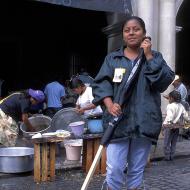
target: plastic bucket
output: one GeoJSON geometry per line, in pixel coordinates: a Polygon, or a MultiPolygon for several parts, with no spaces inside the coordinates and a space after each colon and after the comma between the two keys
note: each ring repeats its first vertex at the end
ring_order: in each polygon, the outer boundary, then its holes
{"type": "Polygon", "coordinates": [[[69,126],[70,127],[72,132],[76,137],[80,137],[84,132],[84,126],[85,122],[83,121],[78,121],[76,122],[70,123],[69,126]]]}
{"type": "Polygon", "coordinates": [[[88,129],[90,133],[103,133],[102,120],[103,119],[89,119],[88,122],[88,129]]]}
{"type": "Polygon", "coordinates": [[[67,160],[69,160],[76,161],[81,159],[81,155],[82,143],[82,139],[78,139],[76,140],[69,140],[64,142],[64,144],[66,151],[66,156],[67,160]]]}

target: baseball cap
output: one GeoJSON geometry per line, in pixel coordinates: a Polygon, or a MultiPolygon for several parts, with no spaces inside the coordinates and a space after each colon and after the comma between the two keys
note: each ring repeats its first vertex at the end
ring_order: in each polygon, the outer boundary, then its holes
{"type": "Polygon", "coordinates": [[[43,102],[44,101],[45,97],[44,93],[40,90],[37,90],[29,89],[29,95],[35,99],[39,102],[43,102]]]}

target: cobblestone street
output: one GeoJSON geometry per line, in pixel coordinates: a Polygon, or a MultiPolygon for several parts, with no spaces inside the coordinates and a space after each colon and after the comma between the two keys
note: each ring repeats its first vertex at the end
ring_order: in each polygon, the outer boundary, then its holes
{"type": "MultiPolygon", "coordinates": [[[[143,187],[140,189],[145,190],[190,190],[190,157],[185,157],[179,158],[173,161],[160,161],[152,162],[152,167],[146,168],[145,173],[145,177],[143,187]]],[[[81,170],[73,169],[68,171],[58,170],[56,172],[56,181],[42,184],[35,184],[33,180],[33,174],[31,173],[24,174],[14,175],[7,174],[1,175],[0,182],[0,189],[3,190],[54,190],[52,189],[61,190],[80,190],[85,177],[81,170]]],[[[89,186],[88,190],[101,190],[101,185],[105,177],[106,176],[94,176],[89,186]]]]}
{"type": "MultiPolygon", "coordinates": [[[[156,149],[153,147],[151,155],[152,161],[151,166],[146,168],[144,178],[144,182],[142,185],[141,190],[190,190],[190,157],[189,140],[185,140],[178,142],[177,147],[176,154],[176,158],[172,161],[162,161],[163,157],[163,153],[162,149],[163,145],[163,140],[161,139],[158,143],[156,149]]],[[[54,182],[43,183],[39,184],[34,183],[33,176],[33,172],[22,174],[6,174],[0,173],[0,190],[62,190],[80,190],[85,178],[85,175],[81,169],[80,163],[77,163],[74,168],[66,166],[62,167],[56,167],[56,177],[54,182]]],[[[93,177],[91,181],[88,190],[100,190],[105,177],[104,175],[98,175],[93,177]]]]}

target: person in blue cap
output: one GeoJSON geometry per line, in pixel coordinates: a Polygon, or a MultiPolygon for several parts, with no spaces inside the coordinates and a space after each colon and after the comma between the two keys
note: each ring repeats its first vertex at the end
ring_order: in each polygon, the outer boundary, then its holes
{"type": "Polygon", "coordinates": [[[32,125],[28,119],[31,105],[36,105],[44,101],[45,97],[44,93],[40,90],[38,90],[28,89],[28,90],[21,92],[14,93],[3,99],[0,103],[0,144],[4,145],[5,146],[13,146],[15,145],[18,134],[18,122],[21,121],[24,123],[28,130],[29,131],[35,131],[35,129],[32,125]]]}

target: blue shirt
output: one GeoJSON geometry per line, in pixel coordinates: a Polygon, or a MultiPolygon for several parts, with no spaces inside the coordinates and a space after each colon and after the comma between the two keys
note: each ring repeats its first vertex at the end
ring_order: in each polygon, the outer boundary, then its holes
{"type": "Polygon", "coordinates": [[[181,101],[186,101],[187,95],[187,90],[184,84],[182,83],[176,88],[174,89],[177,90],[181,95],[181,101]]]}
{"type": "Polygon", "coordinates": [[[59,83],[60,82],[55,81],[53,82],[52,82],[46,85],[44,92],[46,96],[47,100],[47,107],[56,108],[61,108],[62,106],[61,98],[65,96],[65,91],[64,86],[59,83]]]}

